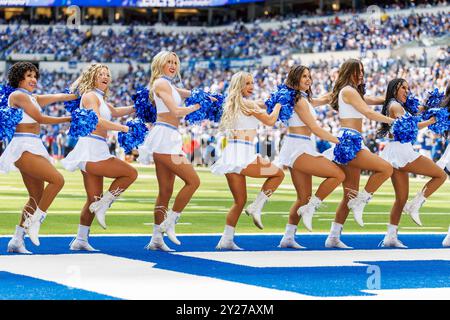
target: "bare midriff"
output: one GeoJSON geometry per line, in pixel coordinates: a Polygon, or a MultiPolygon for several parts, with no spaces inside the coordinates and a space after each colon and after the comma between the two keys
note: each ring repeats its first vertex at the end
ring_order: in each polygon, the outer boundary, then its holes
{"type": "Polygon", "coordinates": [[[22,124],[18,124],[16,127],[16,128],[15,132],[20,133],[30,133],[38,135],[40,134],[40,124],[38,123],[24,123],[22,124]]]}
{"type": "Polygon", "coordinates": [[[231,139],[248,141],[252,143],[257,133],[257,130],[255,129],[248,129],[246,130],[232,130],[231,133],[232,131],[231,139]]]}
{"type": "Polygon", "coordinates": [[[345,119],[340,119],[340,125],[341,127],[350,128],[359,131],[361,134],[362,132],[362,127],[363,119],[357,118],[347,118],[345,119]]]}
{"type": "Polygon", "coordinates": [[[164,113],[159,113],[157,116],[157,122],[162,122],[167,123],[176,127],[178,127],[180,123],[180,118],[179,118],[175,116],[170,112],[166,112],[164,113]]]}
{"type": "Polygon", "coordinates": [[[292,126],[288,128],[288,132],[292,134],[304,135],[305,136],[311,136],[312,132],[311,129],[307,126],[292,126]]]}

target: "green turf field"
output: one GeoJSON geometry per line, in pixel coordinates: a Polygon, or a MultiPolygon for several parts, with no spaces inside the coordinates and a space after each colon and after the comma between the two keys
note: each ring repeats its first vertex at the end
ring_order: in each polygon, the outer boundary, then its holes
{"type": "MultiPolygon", "coordinates": [[[[96,234],[117,233],[136,233],[151,234],[152,228],[154,203],[157,192],[157,183],[153,167],[138,167],[139,178],[108,211],[107,221],[108,229],[104,231],[95,221],[91,232],[96,234]]],[[[222,233],[225,221],[225,215],[232,202],[230,193],[224,176],[214,176],[206,168],[199,168],[198,172],[201,180],[201,186],[184,212],[182,218],[177,226],[177,233],[222,233]]],[[[66,180],[65,186],[49,209],[47,218],[41,229],[41,234],[76,234],[80,210],[84,204],[85,198],[80,171],[72,173],[60,169],[66,180]]],[[[289,209],[295,198],[295,192],[287,171],[286,177],[283,183],[265,207],[263,221],[265,228],[262,232],[254,226],[250,218],[243,213],[237,227],[237,233],[283,232],[286,224],[289,209]]],[[[0,175],[0,234],[7,235],[13,232],[23,206],[27,199],[27,194],[19,173],[14,172],[7,175],[0,175]]],[[[419,228],[406,215],[402,220],[400,231],[407,232],[446,232],[450,223],[449,199],[450,195],[450,180],[429,199],[422,209],[421,219],[425,227],[419,228]]],[[[394,198],[392,185],[389,180],[375,195],[372,201],[366,208],[364,221],[367,225],[363,228],[359,227],[350,215],[344,231],[361,232],[385,231],[388,220],[388,214],[394,198]]],[[[342,196],[342,189],[340,188],[325,201],[326,205],[315,215],[313,223],[314,231],[321,232],[328,231],[338,203],[342,196]]],[[[251,202],[258,192],[263,179],[248,179],[248,198],[251,202]]],[[[410,199],[422,187],[426,180],[410,179],[410,199]]],[[[314,191],[321,180],[314,178],[314,191]]],[[[175,190],[179,190],[182,181],[177,180],[175,190]]],[[[105,191],[110,181],[105,179],[105,191]]],[[[300,226],[299,231],[305,232],[304,226],[300,226]]],[[[363,178],[361,184],[367,179],[363,178]]]]}

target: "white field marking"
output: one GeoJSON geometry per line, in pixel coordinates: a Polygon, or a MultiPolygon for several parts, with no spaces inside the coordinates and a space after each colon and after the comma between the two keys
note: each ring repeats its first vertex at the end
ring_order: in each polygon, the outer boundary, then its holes
{"type": "MultiPolygon", "coordinates": [[[[177,225],[192,225],[192,223],[184,222],[178,222],[177,225]]],[[[155,224],[153,223],[143,223],[143,225],[145,225],[150,226],[155,224]]]]}
{"type": "MultiPolygon", "coordinates": [[[[183,212],[183,214],[218,214],[222,215],[230,210],[227,208],[222,208],[212,207],[212,211],[191,211],[188,206],[183,212]]],[[[111,214],[153,214],[153,210],[151,207],[147,210],[109,210],[108,213],[111,214]]],[[[52,214],[71,214],[80,213],[80,210],[51,210],[50,208],[49,213],[52,214]]],[[[283,218],[290,217],[284,212],[272,211],[270,212],[263,212],[262,215],[279,215],[283,218]]],[[[450,212],[424,212],[420,214],[427,216],[431,215],[441,215],[450,216],[450,212]]],[[[364,215],[389,215],[389,212],[365,212],[364,215]]],[[[10,209],[16,211],[0,210],[0,214],[5,213],[15,214],[15,213],[19,214],[21,209],[10,209]]],[[[334,216],[336,212],[319,212],[314,217],[318,217],[321,215],[330,215],[334,216]]],[[[204,209],[205,207],[199,205],[199,209],[204,209]]],[[[322,218],[326,221],[332,221],[330,219],[322,218]]]]}
{"type": "MultiPolygon", "coordinates": [[[[89,237],[140,237],[147,236],[150,234],[131,233],[127,234],[90,234],[89,237]]],[[[247,237],[256,236],[283,236],[284,232],[267,232],[263,233],[240,233],[234,234],[237,236],[247,237]]],[[[425,232],[402,232],[402,235],[415,235],[419,236],[434,235],[439,235],[445,237],[447,233],[445,232],[433,232],[427,231],[425,232]]],[[[386,232],[374,231],[367,231],[363,232],[345,232],[344,235],[357,235],[361,236],[368,235],[377,235],[384,236],[386,232]]],[[[195,237],[212,236],[221,236],[222,232],[218,233],[177,233],[177,236],[191,236],[195,237]]],[[[312,236],[329,235],[329,232],[303,232],[299,231],[301,232],[296,232],[296,235],[304,237],[312,236]]],[[[72,233],[68,234],[40,234],[39,237],[45,237],[49,238],[54,237],[70,237],[74,234],[72,233]]],[[[12,236],[9,234],[7,235],[0,235],[1,238],[9,238],[12,236]]]]}
{"type": "MultiPolygon", "coordinates": [[[[354,300],[352,299],[374,300],[372,299],[381,300],[448,300],[448,297],[450,297],[450,288],[423,288],[419,289],[405,289],[373,290],[360,290],[363,292],[377,295],[374,297],[362,296],[364,297],[355,296],[357,297],[345,297],[346,301],[348,299],[354,300]]],[[[381,282],[381,288],[383,285],[382,280],[381,282]]],[[[337,298],[341,300],[341,297],[337,298]]]]}
{"type": "Polygon", "coordinates": [[[445,229],[447,228],[437,227],[400,227],[400,229],[415,230],[420,230],[425,229],[434,230],[445,229]]]}
{"type": "Polygon", "coordinates": [[[191,275],[184,273],[154,268],[155,263],[146,262],[101,254],[66,254],[64,255],[5,256],[0,257],[0,270],[48,281],[55,282],[70,287],[124,299],[141,300],[174,300],[193,299],[198,300],[221,299],[246,299],[250,296],[254,299],[308,299],[312,297],[291,292],[266,288],[201,276],[191,275]],[[195,283],[195,290],[191,289],[195,283]]]}
{"type": "Polygon", "coordinates": [[[370,265],[370,261],[396,261],[435,260],[446,260],[450,261],[450,250],[442,249],[413,249],[403,250],[399,249],[367,250],[351,250],[347,251],[341,250],[305,251],[300,250],[296,251],[250,251],[232,252],[228,251],[224,252],[176,252],[172,254],[210,260],[258,268],[271,267],[321,267],[344,266],[366,266],[370,265]],[[354,261],[363,261],[368,263],[360,263],[354,261]],[[268,255],[272,258],[267,259],[268,255]]]}
{"type": "Polygon", "coordinates": [[[157,178],[156,175],[146,174],[138,174],[138,179],[155,179],[157,178]]]}

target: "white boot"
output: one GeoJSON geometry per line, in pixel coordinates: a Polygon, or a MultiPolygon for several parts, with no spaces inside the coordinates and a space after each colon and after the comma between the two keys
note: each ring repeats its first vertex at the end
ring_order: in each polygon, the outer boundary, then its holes
{"type": "Polygon", "coordinates": [[[39,232],[41,224],[42,224],[46,217],[46,213],[42,211],[39,207],[37,207],[33,215],[27,212],[24,212],[25,222],[24,220],[23,226],[32,243],[38,246],[40,245],[39,236],[39,232]]]}
{"type": "Polygon", "coordinates": [[[167,252],[171,252],[175,251],[167,246],[164,241],[163,236],[163,234],[160,229],[160,225],[154,225],[153,235],[152,236],[151,240],[144,249],[157,251],[158,250],[167,252]]]}
{"type": "Polygon", "coordinates": [[[354,215],[354,219],[357,223],[359,225],[362,227],[364,226],[363,217],[363,212],[365,207],[371,199],[372,198],[372,194],[367,192],[368,191],[364,190],[360,192],[355,191],[356,195],[354,194],[349,195],[352,197],[348,202],[348,208],[353,211],[354,215]]]}
{"type": "Polygon", "coordinates": [[[7,248],[7,252],[11,253],[32,254],[31,252],[26,249],[24,241],[25,233],[24,227],[16,226],[16,231],[13,237],[9,242],[7,248]]]}
{"type": "Polygon", "coordinates": [[[297,229],[297,225],[287,224],[285,233],[278,246],[280,248],[287,248],[300,249],[304,249],[306,248],[302,246],[295,241],[295,234],[297,229]]]}
{"type": "Polygon", "coordinates": [[[266,202],[267,202],[269,198],[262,190],[258,195],[254,202],[249,205],[245,210],[246,214],[252,217],[254,223],[258,228],[262,230],[264,227],[262,223],[261,214],[263,208],[266,202]]]}
{"type": "Polygon", "coordinates": [[[340,240],[340,237],[343,227],[341,224],[334,222],[333,221],[330,233],[326,240],[325,245],[326,248],[333,248],[348,249],[352,249],[354,248],[348,246],[340,240]]]}
{"type": "Polygon", "coordinates": [[[235,228],[231,226],[227,225],[226,224],[224,232],[217,246],[216,247],[217,250],[244,250],[235,244],[233,239],[234,239],[235,228]]]}
{"type": "Polygon", "coordinates": [[[423,192],[418,192],[413,200],[410,201],[406,203],[403,209],[404,212],[408,214],[417,225],[422,226],[421,219],[420,221],[419,211],[421,207],[426,200],[426,199],[423,192]]]}
{"type": "Polygon", "coordinates": [[[450,226],[448,232],[448,233],[446,237],[445,238],[442,243],[443,247],[450,247],[450,226]]]}
{"type": "Polygon", "coordinates": [[[181,243],[177,238],[175,232],[175,226],[179,219],[181,214],[180,213],[169,210],[169,211],[165,220],[161,223],[160,228],[160,229],[162,233],[166,233],[170,240],[177,245],[180,245],[181,243]]]}
{"type": "Polygon", "coordinates": [[[98,222],[104,230],[105,228],[106,230],[106,222],[105,220],[107,211],[115,200],[116,200],[124,190],[118,189],[114,191],[107,191],[103,196],[99,198],[94,202],[90,204],[89,209],[92,213],[94,213],[96,217],[98,222]]]}
{"type": "Polygon", "coordinates": [[[307,204],[303,206],[298,209],[297,214],[302,217],[302,221],[306,229],[311,232],[312,230],[312,220],[313,216],[316,211],[320,206],[322,204],[322,200],[315,196],[312,196],[307,204]]]}
{"type": "Polygon", "coordinates": [[[91,246],[88,241],[90,231],[90,227],[88,226],[80,225],[79,224],[77,237],[73,239],[69,246],[70,250],[75,251],[86,251],[95,252],[99,251],[91,246]]]}
{"type": "Polygon", "coordinates": [[[409,248],[403,244],[398,238],[398,231],[397,226],[392,225],[388,225],[388,231],[384,238],[382,242],[382,247],[386,247],[405,248],[409,248]]]}

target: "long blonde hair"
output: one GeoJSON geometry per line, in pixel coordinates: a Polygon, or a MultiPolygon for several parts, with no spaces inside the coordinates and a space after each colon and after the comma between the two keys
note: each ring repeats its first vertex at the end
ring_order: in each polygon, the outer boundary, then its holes
{"type": "Polygon", "coordinates": [[[234,74],[231,79],[230,84],[227,91],[227,96],[224,104],[224,108],[219,128],[222,130],[228,130],[233,129],[233,125],[239,113],[243,113],[245,115],[249,115],[255,108],[254,104],[244,100],[242,92],[246,85],[248,77],[252,77],[251,73],[241,71],[234,74]]]}
{"type": "MultiPolygon", "coordinates": [[[[100,70],[104,68],[108,70],[111,79],[111,73],[109,67],[104,64],[96,63],[91,65],[86,69],[82,73],[77,79],[70,87],[71,92],[78,92],[80,96],[91,90],[95,89],[95,84],[96,78],[100,70]]],[[[109,93],[109,88],[107,88],[105,92],[104,98],[106,99],[109,93]]]]}
{"type": "Polygon", "coordinates": [[[159,78],[165,74],[163,72],[165,64],[167,63],[171,55],[175,56],[177,63],[177,68],[176,75],[181,81],[180,68],[180,60],[178,56],[175,52],[169,51],[161,51],[153,57],[151,64],[151,75],[148,86],[149,92],[149,96],[150,100],[154,102],[153,95],[153,85],[155,81],[159,78]]]}

